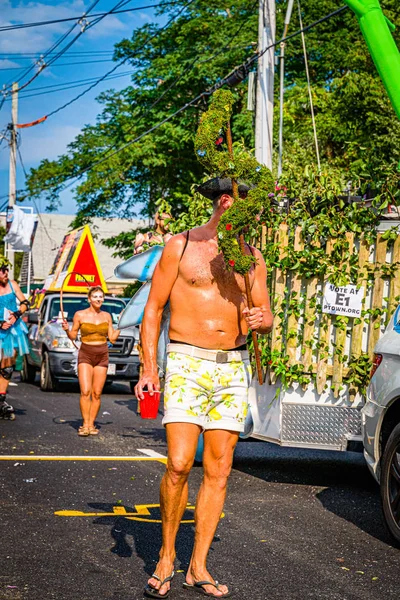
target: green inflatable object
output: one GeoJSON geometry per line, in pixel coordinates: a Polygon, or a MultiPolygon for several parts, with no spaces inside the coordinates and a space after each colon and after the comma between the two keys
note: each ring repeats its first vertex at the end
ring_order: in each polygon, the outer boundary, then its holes
{"type": "Polygon", "coordinates": [[[391,34],[395,29],[395,27],[385,16],[380,5],[379,0],[344,0],[347,5],[354,11],[360,24],[361,30],[366,42],[373,60],[388,94],[397,116],[400,118],[400,53],[391,34]]]}

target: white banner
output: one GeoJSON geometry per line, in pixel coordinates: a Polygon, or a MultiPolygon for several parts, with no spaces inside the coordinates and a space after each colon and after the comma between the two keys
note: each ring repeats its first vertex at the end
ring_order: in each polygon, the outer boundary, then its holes
{"type": "Polygon", "coordinates": [[[352,318],[361,317],[362,301],[364,297],[364,287],[357,288],[355,285],[337,286],[328,282],[325,285],[323,300],[322,311],[323,313],[334,314],[345,316],[352,318]]]}

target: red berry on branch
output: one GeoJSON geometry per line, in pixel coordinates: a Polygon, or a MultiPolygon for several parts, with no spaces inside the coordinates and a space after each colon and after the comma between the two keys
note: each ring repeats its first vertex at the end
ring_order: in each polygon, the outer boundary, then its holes
{"type": "Polygon", "coordinates": [[[233,267],[235,265],[235,261],[231,259],[227,262],[229,262],[229,265],[233,267]]]}
{"type": "Polygon", "coordinates": [[[232,224],[229,223],[226,225],[226,229],[227,231],[231,231],[232,229],[232,224]]]}
{"type": "Polygon", "coordinates": [[[216,145],[221,145],[223,142],[223,138],[222,136],[218,138],[217,139],[215,142],[216,145]]]}

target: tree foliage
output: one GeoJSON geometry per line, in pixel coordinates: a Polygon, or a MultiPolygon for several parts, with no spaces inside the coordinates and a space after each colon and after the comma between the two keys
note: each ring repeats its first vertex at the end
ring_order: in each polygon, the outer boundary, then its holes
{"type": "MultiPolygon", "coordinates": [[[[79,210],[74,224],[78,226],[94,217],[133,216],[139,212],[152,217],[159,202],[168,202],[175,218],[189,206],[191,185],[202,180],[203,173],[193,150],[193,142],[201,114],[208,106],[203,99],[135,143],[128,144],[216,83],[232,69],[254,54],[257,42],[258,0],[193,0],[178,0],[172,5],[161,2],[159,11],[162,24],[147,24],[135,30],[131,38],[122,40],[115,48],[115,60],[125,60],[133,69],[131,85],[119,92],[111,90],[101,94],[98,99],[102,109],[94,125],[87,125],[57,161],[44,161],[29,174],[28,187],[31,194],[44,194],[51,209],[57,207],[59,193],[71,177],[88,168],[74,191],[79,210]],[[109,159],[96,163],[111,154],[109,159]]],[[[349,180],[363,192],[369,187],[371,194],[379,192],[389,177],[393,183],[391,195],[398,184],[395,168],[400,159],[400,126],[373,64],[353,13],[347,10],[307,32],[306,41],[322,166],[345,182],[349,180]]],[[[284,173],[297,173],[316,161],[301,37],[297,35],[286,44],[286,60],[284,120],[284,173]]],[[[247,110],[247,82],[243,82],[234,89],[233,137],[252,149],[254,142],[254,114],[247,110]]],[[[340,7],[338,0],[301,0],[303,22],[305,26],[340,7]]],[[[400,8],[397,0],[381,0],[387,16],[397,25],[396,40],[400,45],[400,8]]],[[[281,35],[287,2],[277,0],[277,38],[281,35]]],[[[299,28],[298,14],[294,11],[289,33],[299,28]]],[[[129,236],[117,240],[121,251],[132,242],[129,236]]]]}

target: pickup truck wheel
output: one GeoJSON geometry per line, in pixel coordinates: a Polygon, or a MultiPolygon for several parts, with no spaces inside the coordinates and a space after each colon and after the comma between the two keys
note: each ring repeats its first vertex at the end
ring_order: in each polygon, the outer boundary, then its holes
{"type": "Polygon", "coordinates": [[[381,478],[381,494],[384,516],[386,525],[390,533],[400,547],[400,424],[398,424],[391,433],[383,454],[381,478]]]}
{"type": "Polygon", "coordinates": [[[23,357],[23,366],[21,372],[21,380],[24,382],[30,383],[34,383],[36,376],[36,368],[28,362],[27,357],[25,354],[23,357]]]}
{"type": "Polygon", "coordinates": [[[40,372],[40,387],[42,391],[54,391],[57,386],[57,382],[51,372],[48,352],[44,352],[42,356],[42,360],[40,372]]]}

